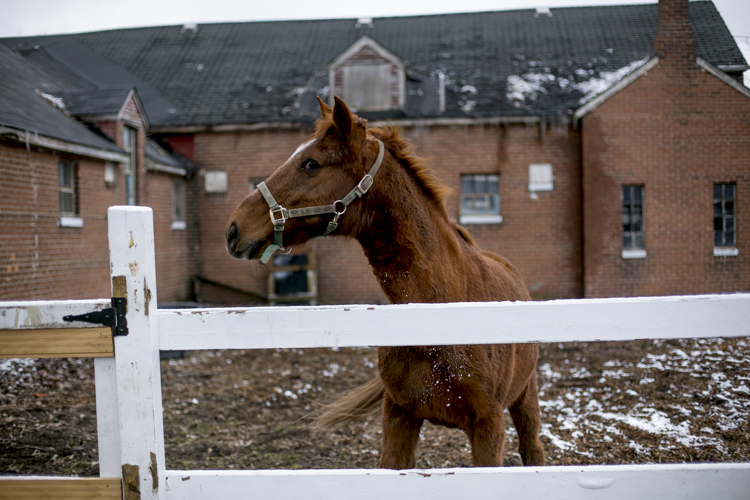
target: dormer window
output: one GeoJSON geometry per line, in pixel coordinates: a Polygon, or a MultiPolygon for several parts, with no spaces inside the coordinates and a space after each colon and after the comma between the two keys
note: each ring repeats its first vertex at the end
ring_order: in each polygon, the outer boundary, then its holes
{"type": "Polygon", "coordinates": [[[374,111],[386,111],[396,109],[403,109],[405,98],[405,67],[403,61],[369,37],[363,36],[329,65],[329,81],[334,83],[332,95],[338,95],[355,111],[361,112],[374,111]]]}

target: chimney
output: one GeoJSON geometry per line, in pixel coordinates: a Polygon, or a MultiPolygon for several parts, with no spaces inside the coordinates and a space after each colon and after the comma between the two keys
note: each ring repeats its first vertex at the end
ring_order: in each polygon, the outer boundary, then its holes
{"type": "Polygon", "coordinates": [[[661,63],[681,65],[694,65],[696,60],[696,44],[689,13],[689,0],[658,0],[658,27],[653,43],[653,49],[659,57],[661,63]]]}

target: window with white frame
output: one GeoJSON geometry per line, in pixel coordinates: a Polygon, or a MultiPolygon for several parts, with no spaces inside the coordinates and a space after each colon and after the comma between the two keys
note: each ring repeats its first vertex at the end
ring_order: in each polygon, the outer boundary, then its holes
{"type": "Polygon", "coordinates": [[[734,256],[739,254],[736,244],[736,224],[735,213],[736,183],[713,184],[713,206],[714,228],[714,256],[734,256]]]}
{"type": "Polygon", "coordinates": [[[551,164],[529,164],[529,191],[533,193],[541,191],[553,191],[553,179],[554,181],[552,166],[551,164]]]}
{"type": "Polygon", "coordinates": [[[502,223],[502,218],[500,211],[499,174],[468,174],[461,176],[461,194],[460,223],[465,224],[502,223]]]}
{"type": "Polygon", "coordinates": [[[60,217],[57,224],[62,227],[81,227],[83,224],[83,219],[79,217],[79,213],[77,183],[77,166],[76,162],[67,160],[62,160],[58,161],[59,199],[60,217]]]}
{"type": "Polygon", "coordinates": [[[59,182],[59,189],[60,211],[61,215],[68,216],[74,216],[77,214],[76,199],[76,183],[75,162],[60,160],[58,164],[59,182]]]}
{"type": "Polygon", "coordinates": [[[644,230],[644,186],[640,185],[622,186],[621,194],[622,214],[621,218],[622,230],[622,258],[629,259],[646,257],[644,230]]]}
{"type": "Polygon", "coordinates": [[[171,228],[174,230],[183,230],[186,228],[185,213],[185,181],[181,178],[176,178],[172,180],[172,223],[171,228]]]}
{"type": "Polygon", "coordinates": [[[128,161],[124,163],[125,189],[125,205],[137,205],[137,199],[137,129],[125,125],[123,128],[123,149],[127,152],[129,157],[128,161]]]}

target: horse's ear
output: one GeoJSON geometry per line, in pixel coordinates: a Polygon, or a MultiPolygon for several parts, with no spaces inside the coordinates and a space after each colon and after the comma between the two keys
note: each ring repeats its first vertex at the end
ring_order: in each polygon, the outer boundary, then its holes
{"type": "Polygon", "coordinates": [[[354,119],[351,112],[343,100],[336,96],[334,98],[333,119],[334,125],[341,136],[347,139],[349,138],[352,130],[354,119]]]}
{"type": "Polygon", "coordinates": [[[319,105],[322,117],[325,118],[331,115],[333,111],[331,107],[326,104],[320,97],[321,96],[317,96],[317,98],[319,105]]]}

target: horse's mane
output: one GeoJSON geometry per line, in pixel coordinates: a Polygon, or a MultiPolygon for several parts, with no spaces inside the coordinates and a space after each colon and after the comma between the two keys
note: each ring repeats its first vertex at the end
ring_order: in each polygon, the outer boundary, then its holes
{"type": "Polygon", "coordinates": [[[453,190],[442,183],[442,182],[428,166],[429,160],[418,157],[413,152],[414,146],[407,140],[402,137],[400,127],[391,125],[381,128],[374,128],[367,130],[371,135],[381,140],[391,154],[412,176],[417,183],[434,201],[439,208],[447,212],[447,198],[453,190]]]}
{"type": "MultiPolygon", "coordinates": [[[[428,166],[429,160],[418,157],[414,152],[414,146],[401,136],[401,127],[390,125],[377,128],[367,128],[367,121],[354,115],[354,126],[366,128],[367,133],[382,141],[389,152],[406,170],[420,187],[434,202],[438,209],[444,212],[448,218],[447,199],[453,190],[441,181],[428,166]]],[[[316,122],[315,136],[319,138],[323,137],[333,124],[331,118],[322,118],[316,122]]],[[[454,222],[455,228],[460,237],[473,247],[477,246],[474,240],[466,230],[454,222]]]]}

